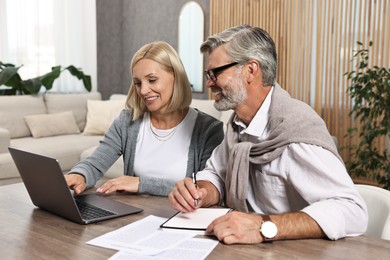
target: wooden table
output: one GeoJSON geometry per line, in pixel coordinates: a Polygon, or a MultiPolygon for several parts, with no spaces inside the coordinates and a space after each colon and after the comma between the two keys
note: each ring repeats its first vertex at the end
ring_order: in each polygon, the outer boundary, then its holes
{"type": "MultiPolygon", "coordinates": [[[[96,247],[85,244],[91,239],[151,215],[163,217],[170,217],[175,211],[169,205],[168,198],[143,195],[132,195],[120,194],[111,196],[115,199],[145,209],[142,213],[132,215],[88,225],[80,225],[36,208],[32,203],[23,184],[19,183],[0,187],[0,259],[106,259],[115,254],[115,250],[96,247]]],[[[390,259],[390,241],[364,236],[349,238],[333,241],[322,239],[278,241],[270,243],[251,245],[227,245],[219,243],[207,259],[236,259],[258,259],[262,258],[273,259],[356,259],[390,259]]]]}

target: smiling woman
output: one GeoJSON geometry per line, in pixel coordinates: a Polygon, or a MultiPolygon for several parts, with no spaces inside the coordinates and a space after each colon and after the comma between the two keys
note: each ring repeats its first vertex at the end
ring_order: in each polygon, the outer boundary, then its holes
{"type": "Polygon", "coordinates": [[[175,49],[167,43],[162,41],[156,41],[142,46],[134,55],[131,61],[130,66],[132,77],[130,89],[126,101],[126,107],[115,120],[94,152],[88,157],[76,165],[66,177],[69,187],[79,193],[94,185],[122,154],[124,163],[123,176],[109,180],[97,189],[98,193],[108,194],[117,191],[125,191],[135,193],[147,193],[163,196],[167,196],[177,181],[187,177],[191,177],[193,173],[202,170],[215,147],[223,140],[223,123],[209,115],[190,107],[192,94],[190,84],[185,70],[175,49]]]}
{"type": "MultiPolygon", "coordinates": [[[[72,0],[0,0],[0,56],[3,62],[23,65],[19,71],[22,78],[32,78],[51,71],[51,67],[60,64],[73,64],[78,68],[83,68],[85,73],[91,75],[92,86],[96,89],[96,63],[96,2],[92,0],[81,1],[72,0]]],[[[68,73],[64,73],[54,84],[53,91],[62,92],[79,92],[84,89],[83,84],[68,73]]]]}

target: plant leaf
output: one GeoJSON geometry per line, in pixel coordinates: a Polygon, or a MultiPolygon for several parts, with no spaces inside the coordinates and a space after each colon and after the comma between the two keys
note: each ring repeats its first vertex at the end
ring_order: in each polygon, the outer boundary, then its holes
{"type": "Polygon", "coordinates": [[[91,91],[91,78],[89,75],[85,75],[82,70],[77,68],[72,65],[66,68],[70,73],[78,78],[78,79],[82,80],[85,87],[88,91],[91,91]]]}
{"type": "Polygon", "coordinates": [[[22,81],[23,89],[22,88],[23,93],[28,94],[36,94],[39,92],[42,85],[42,83],[40,79],[39,80],[39,76],[38,78],[29,79],[29,80],[22,81]]]}
{"type": "Polygon", "coordinates": [[[92,78],[88,75],[85,75],[83,79],[83,81],[84,85],[87,90],[88,91],[90,92],[92,88],[91,79],[92,78]]]}
{"type": "MultiPolygon", "coordinates": [[[[52,71],[41,76],[34,78],[26,80],[22,80],[18,72],[19,67],[15,67],[15,65],[8,63],[4,63],[0,61],[0,86],[3,85],[11,88],[9,89],[4,89],[0,90],[0,95],[30,94],[35,94],[39,92],[41,87],[44,86],[49,91],[52,87],[54,82],[60,75],[62,73],[61,66],[52,67],[52,71]]],[[[91,83],[91,77],[83,73],[81,69],[77,69],[76,67],[71,65],[66,68],[72,75],[83,81],[84,86],[86,90],[90,92],[92,88],[91,83]]]]}
{"type": "Polygon", "coordinates": [[[72,66],[68,66],[68,67],[64,69],[67,69],[71,74],[75,76],[80,80],[84,77],[84,73],[80,70],[75,67],[76,66],[70,65],[72,66]]]}
{"type": "Polygon", "coordinates": [[[18,77],[14,78],[16,74],[17,75],[20,77],[18,73],[18,69],[21,67],[5,67],[0,73],[0,85],[14,86],[18,86],[17,85],[15,81],[17,78],[18,77]]]}
{"type": "Polygon", "coordinates": [[[52,67],[52,71],[40,77],[39,78],[43,86],[45,86],[46,89],[49,90],[51,89],[54,81],[60,76],[61,70],[61,66],[54,66],[56,67],[52,67]]]}

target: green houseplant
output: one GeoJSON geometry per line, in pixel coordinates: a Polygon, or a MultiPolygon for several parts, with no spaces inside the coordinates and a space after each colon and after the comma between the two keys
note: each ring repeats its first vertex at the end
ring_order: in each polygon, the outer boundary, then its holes
{"type": "MultiPolygon", "coordinates": [[[[351,86],[348,86],[347,91],[351,96],[353,103],[352,109],[349,114],[352,120],[355,120],[360,123],[360,127],[352,127],[348,129],[347,135],[351,138],[357,133],[359,137],[359,141],[357,145],[351,145],[347,148],[350,150],[351,158],[346,164],[349,171],[353,176],[362,177],[371,177],[385,189],[390,189],[390,164],[389,155],[387,149],[380,150],[376,147],[375,142],[379,138],[389,138],[390,134],[390,68],[386,68],[375,66],[369,66],[369,49],[365,49],[362,43],[358,42],[362,49],[355,51],[352,61],[356,66],[355,70],[345,73],[351,86]]],[[[368,44],[372,48],[372,41],[368,44]]]]}
{"type": "Polygon", "coordinates": [[[0,60],[0,86],[6,86],[2,89],[0,89],[0,95],[33,94],[37,94],[40,90],[42,86],[46,88],[46,90],[50,90],[53,86],[53,82],[58,78],[63,71],[67,70],[74,76],[83,81],[84,86],[87,91],[91,91],[91,78],[89,75],[85,75],[82,70],[75,67],[71,65],[63,69],[61,66],[56,66],[51,68],[51,72],[45,74],[31,79],[23,80],[19,75],[18,71],[21,66],[17,67],[15,65],[8,63],[2,63],[0,60]]]}

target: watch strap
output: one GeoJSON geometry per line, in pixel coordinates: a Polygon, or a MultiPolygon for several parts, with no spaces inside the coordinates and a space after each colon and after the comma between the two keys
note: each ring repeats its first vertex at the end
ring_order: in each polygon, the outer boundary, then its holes
{"type": "Polygon", "coordinates": [[[267,221],[271,221],[270,216],[268,215],[261,215],[262,219],[262,223],[266,222],[267,221]]]}

